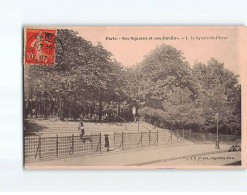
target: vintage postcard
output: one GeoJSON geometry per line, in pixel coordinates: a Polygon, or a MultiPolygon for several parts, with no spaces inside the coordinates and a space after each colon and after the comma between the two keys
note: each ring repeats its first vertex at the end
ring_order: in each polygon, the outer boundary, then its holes
{"type": "Polygon", "coordinates": [[[195,169],[230,168],[246,168],[247,164],[246,147],[246,128],[243,98],[246,93],[246,78],[247,40],[246,27],[242,26],[107,26],[89,26],[81,27],[65,26],[59,27],[31,26],[24,27],[23,50],[23,86],[23,139],[24,167],[30,169],[144,169],[167,168],[195,169]]]}

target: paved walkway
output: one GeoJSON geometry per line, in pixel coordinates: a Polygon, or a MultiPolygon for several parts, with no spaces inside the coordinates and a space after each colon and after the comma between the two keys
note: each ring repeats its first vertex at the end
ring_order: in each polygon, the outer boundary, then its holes
{"type": "Polygon", "coordinates": [[[148,164],[151,166],[179,166],[183,165],[190,166],[211,166],[230,165],[240,165],[241,163],[241,152],[224,152],[222,153],[218,153],[203,155],[194,156],[188,157],[184,157],[179,159],[171,160],[166,161],[166,160],[161,161],[152,163],[153,164],[148,164]]]}
{"type": "Polygon", "coordinates": [[[205,154],[212,153],[226,152],[230,147],[230,145],[224,144],[220,144],[221,150],[216,150],[214,144],[195,144],[190,142],[188,143],[183,143],[162,147],[142,148],[144,149],[129,151],[118,151],[102,152],[101,154],[90,156],[81,156],[63,159],[59,159],[47,161],[35,162],[26,164],[26,168],[35,168],[41,166],[44,168],[51,168],[54,166],[58,167],[61,166],[70,168],[70,166],[132,166],[139,166],[146,165],[151,166],[157,162],[174,160],[177,159],[192,155],[201,155],[205,154]]]}

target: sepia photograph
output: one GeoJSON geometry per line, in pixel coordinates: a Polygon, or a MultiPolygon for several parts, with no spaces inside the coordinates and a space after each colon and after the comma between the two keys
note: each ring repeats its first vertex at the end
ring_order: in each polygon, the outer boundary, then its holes
{"type": "Polygon", "coordinates": [[[244,65],[241,47],[242,34],[247,28],[239,26],[90,26],[63,26],[59,27],[51,26],[26,26],[23,31],[23,159],[25,168],[30,169],[140,169],[175,168],[181,169],[244,168],[242,163],[241,98],[241,69],[244,65]]]}

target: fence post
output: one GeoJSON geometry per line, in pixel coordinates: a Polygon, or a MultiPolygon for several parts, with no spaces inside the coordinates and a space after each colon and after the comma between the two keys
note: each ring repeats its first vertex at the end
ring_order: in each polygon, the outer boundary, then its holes
{"type": "Polygon", "coordinates": [[[124,133],[122,131],[122,150],[124,146],[124,133]]]}
{"type": "Polygon", "coordinates": [[[74,134],[72,134],[72,154],[74,154],[74,134]]]}
{"type": "Polygon", "coordinates": [[[190,141],[192,141],[192,133],[190,128],[190,141]]]}
{"type": "Polygon", "coordinates": [[[99,135],[99,143],[100,153],[101,151],[101,132],[99,135]]]}
{"type": "Polygon", "coordinates": [[[179,142],[179,134],[178,130],[176,130],[177,132],[177,142],[179,142]]]}
{"type": "Polygon", "coordinates": [[[41,136],[39,136],[39,156],[41,159],[41,136]]]}
{"type": "Polygon", "coordinates": [[[170,131],[171,133],[171,144],[173,142],[172,139],[172,130],[170,131]]]}
{"type": "Polygon", "coordinates": [[[158,144],[158,129],[157,131],[157,146],[158,144]]]}
{"type": "Polygon", "coordinates": [[[150,147],[151,139],[151,131],[149,129],[149,145],[150,147]]]}
{"type": "Polygon", "coordinates": [[[58,135],[56,135],[56,155],[58,158],[58,135]]]}

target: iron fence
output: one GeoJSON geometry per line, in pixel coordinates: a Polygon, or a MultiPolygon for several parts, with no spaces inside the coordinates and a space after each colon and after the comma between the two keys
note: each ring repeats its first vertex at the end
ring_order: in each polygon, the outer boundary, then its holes
{"type": "Polygon", "coordinates": [[[67,156],[75,155],[79,155],[90,154],[101,151],[101,134],[91,134],[80,137],[80,135],[67,135],[45,136],[25,136],[24,150],[25,162],[44,159],[48,159],[67,156]]]}
{"type": "MultiPolygon", "coordinates": [[[[216,141],[216,134],[214,134],[203,132],[192,132],[188,130],[189,131],[185,131],[184,139],[187,139],[191,141],[191,142],[198,143],[211,143],[216,141]]],[[[222,143],[226,143],[231,144],[235,142],[239,137],[240,139],[240,135],[229,135],[219,134],[219,141],[222,143]]]]}
{"type": "Polygon", "coordinates": [[[170,144],[176,142],[180,142],[185,141],[185,140],[182,133],[181,135],[177,130],[177,132],[173,132],[168,130],[159,130],[155,131],[150,131],[135,133],[123,133],[125,132],[119,133],[114,133],[113,144],[113,148],[116,149],[125,149],[152,146],[158,146],[170,144]]]}
{"type": "Polygon", "coordinates": [[[166,130],[167,131],[151,131],[135,133],[124,133],[126,132],[118,133],[108,134],[108,144],[106,144],[105,135],[97,134],[89,134],[82,137],[79,135],[61,135],[33,136],[25,136],[24,151],[25,162],[46,159],[52,159],[62,157],[66,157],[74,155],[80,155],[93,154],[99,152],[106,151],[110,148],[114,150],[119,149],[123,150],[124,149],[147,147],[169,144],[170,143],[182,141],[178,136],[181,136],[177,133],[174,133],[170,131],[166,130]],[[108,148],[104,147],[108,145],[108,148]]]}
{"type": "MultiPolygon", "coordinates": [[[[215,142],[216,138],[216,134],[202,133],[196,133],[189,130],[178,130],[174,131],[164,130],[159,130],[155,131],[150,131],[131,133],[124,132],[118,133],[107,134],[101,135],[101,133],[95,134],[87,134],[82,137],[79,135],[64,135],[42,136],[26,136],[25,139],[24,148],[25,162],[46,159],[52,159],[62,157],[66,157],[76,155],[82,155],[93,154],[104,151],[109,151],[109,147],[112,150],[125,150],[144,147],[161,146],[168,145],[168,144],[184,142],[188,141],[193,142],[215,142]]],[[[219,134],[220,142],[234,143],[237,140],[239,136],[235,135],[223,135],[219,134]]]]}

